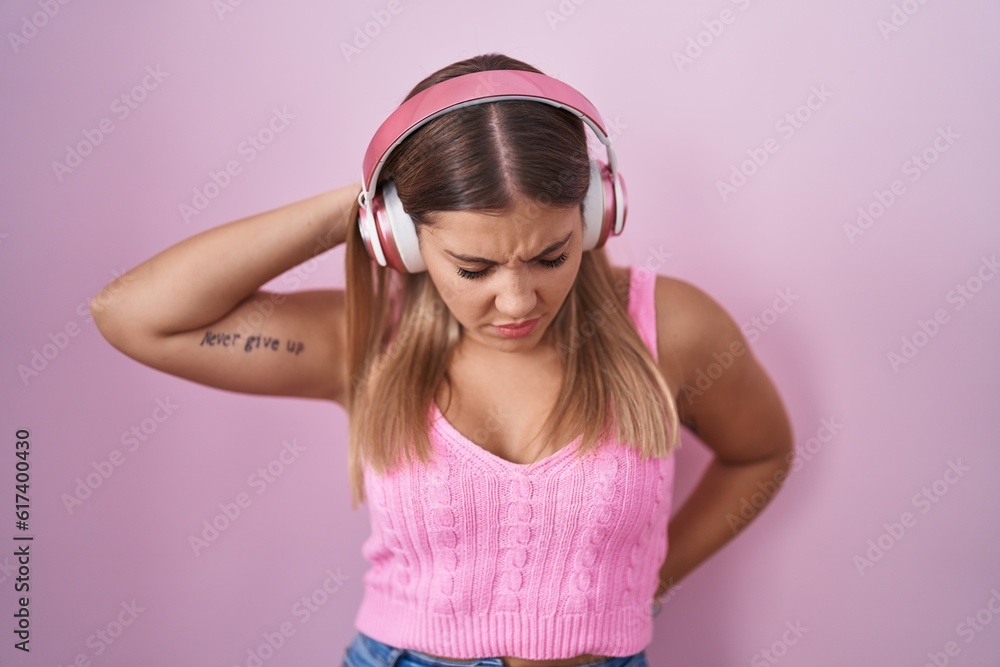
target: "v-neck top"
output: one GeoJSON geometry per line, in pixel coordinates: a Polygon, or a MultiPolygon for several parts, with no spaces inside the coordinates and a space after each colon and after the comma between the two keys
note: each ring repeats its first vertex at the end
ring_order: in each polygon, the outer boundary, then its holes
{"type": "MultiPolygon", "coordinates": [[[[577,453],[582,435],[547,457],[528,464],[515,463],[495,455],[463,436],[431,401],[430,439],[435,455],[428,465],[403,466],[384,476],[364,466],[364,482],[372,530],[361,550],[370,566],[363,576],[363,599],[355,620],[356,629],[382,642],[398,647],[462,659],[510,656],[536,660],[565,658],[587,653],[625,657],[644,650],[653,637],[651,606],[668,546],[667,527],[671,510],[675,456],[641,459],[638,450],[623,442],[607,441],[581,458],[577,453]]],[[[630,266],[628,313],[655,360],[657,353],[654,289],[656,273],[630,266]]]]}

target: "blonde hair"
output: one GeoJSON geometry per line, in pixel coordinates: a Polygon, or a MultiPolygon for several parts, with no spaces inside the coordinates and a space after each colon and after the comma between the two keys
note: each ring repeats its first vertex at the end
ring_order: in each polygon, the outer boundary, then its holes
{"type": "MultiPolygon", "coordinates": [[[[365,501],[363,467],[366,462],[378,475],[390,472],[400,465],[427,464],[431,459],[429,410],[461,336],[461,327],[446,305],[428,273],[406,274],[375,264],[368,255],[358,226],[352,223],[346,247],[346,297],[348,322],[346,406],[349,420],[348,461],[353,508],[365,501]]],[[[535,102],[504,101],[468,107],[439,117],[403,141],[384,166],[379,184],[394,178],[404,208],[418,226],[433,224],[435,210],[507,211],[515,196],[524,195],[546,206],[581,206],[589,183],[589,161],[582,122],[565,111],[535,102]]],[[[604,248],[584,252],[575,282],[542,340],[558,349],[565,374],[556,404],[542,428],[543,443],[552,439],[560,431],[583,435],[576,454],[583,456],[611,437],[636,448],[644,456],[667,457],[680,444],[678,411],[671,388],[626,310],[629,284],[617,284],[604,248]]],[[[501,54],[487,54],[456,63],[424,79],[406,98],[437,82],[472,71],[495,69],[537,69],[501,54]]],[[[356,219],[356,204],[349,220],[356,219]]]]}

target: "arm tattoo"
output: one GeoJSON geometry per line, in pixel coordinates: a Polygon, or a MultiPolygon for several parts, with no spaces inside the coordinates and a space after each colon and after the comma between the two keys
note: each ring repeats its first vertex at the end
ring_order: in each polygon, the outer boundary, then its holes
{"type": "Polygon", "coordinates": [[[214,332],[208,328],[198,346],[219,347],[242,347],[243,351],[247,353],[256,350],[264,349],[277,352],[282,351],[298,356],[304,349],[304,343],[293,339],[286,339],[284,346],[278,337],[257,334],[246,336],[240,333],[220,332],[214,332]]]}

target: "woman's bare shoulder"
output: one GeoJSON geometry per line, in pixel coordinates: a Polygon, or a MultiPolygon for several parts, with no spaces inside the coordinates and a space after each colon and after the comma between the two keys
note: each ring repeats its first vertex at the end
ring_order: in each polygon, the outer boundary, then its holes
{"type": "MultiPolygon", "coordinates": [[[[656,279],[654,300],[656,309],[658,344],[658,352],[664,352],[665,343],[673,353],[679,348],[687,352],[693,352],[692,345],[705,347],[705,331],[718,332],[720,327],[725,328],[733,326],[732,320],[719,303],[706,292],[689,281],[672,276],[655,274],[656,279]]],[[[625,294],[629,295],[632,266],[610,266],[617,289],[624,287],[625,294]]]]}
{"type": "Polygon", "coordinates": [[[718,300],[701,288],[686,280],[671,276],[657,275],[655,294],[657,329],[657,345],[661,366],[682,382],[691,374],[718,355],[733,354],[739,355],[746,351],[746,341],[739,326],[718,300]]]}

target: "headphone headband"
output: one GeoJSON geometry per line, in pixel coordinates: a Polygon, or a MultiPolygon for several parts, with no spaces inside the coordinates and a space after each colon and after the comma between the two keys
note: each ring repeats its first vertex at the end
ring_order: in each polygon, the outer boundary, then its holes
{"type": "Polygon", "coordinates": [[[617,162],[601,115],[589,100],[569,85],[546,75],[520,70],[488,70],[454,77],[429,87],[404,102],[382,123],[374,135],[365,154],[362,167],[362,191],[359,195],[359,204],[364,207],[372,199],[379,174],[391,151],[417,129],[439,116],[459,108],[496,101],[522,99],[545,103],[571,112],[590,126],[607,151],[612,174],[617,174],[617,162]]]}
{"type": "Polygon", "coordinates": [[[607,151],[608,163],[591,159],[588,191],[583,202],[584,250],[600,248],[609,236],[621,234],[627,213],[627,206],[624,179],[617,169],[617,160],[601,115],[586,97],[567,84],[542,74],[520,70],[488,70],[454,77],[428,87],[402,103],[379,127],[369,144],[362,164],[362,189],[358,196],[358,227],[369,256],[380,266],[391,266],[402,273],[417,273],[427,270],[421,252],[415,223],[405,210],[392,181],[378,187],[378,176],[392,151],[409,135],[438,116],[464,107],[502,100],[525,100],[542,103],[569,111],[590,127],[607,151]]]}

